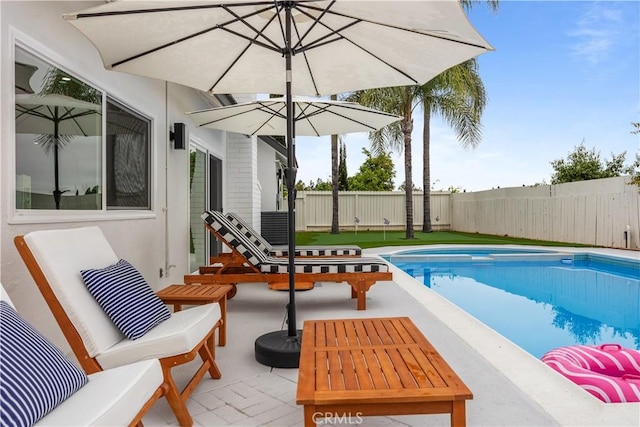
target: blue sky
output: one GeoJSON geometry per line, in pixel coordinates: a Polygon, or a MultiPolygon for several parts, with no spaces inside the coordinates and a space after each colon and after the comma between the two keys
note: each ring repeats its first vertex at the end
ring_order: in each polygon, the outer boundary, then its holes
{"type": "MultiPolygon", "coordinates": [[[[585,146],[600,152],[602,159],[609,159],[613,153],[627,152],[627,164],[631,163],[640,146],[640,135],[631,134],[631,122],[640,122],[640,1],[502,1],[498,12],[494,14],[483,5],[478,5],[468,14],[472,23],[497,51],[479,56],[480,72],[488,94],[488,103],[483,116],[483,135],[481,143],[474,149],[462,147],[448,126],[436,117],[431,122],[431,179],[434,190],[446,189],[451,186],[471,191],[527,185],[543,182],[549,183],[552,172],[551,161],[564,157],[584,140],[585,146]]],[[[327,136],[325,141],[297,137],[296,146],[299,167],[298,178],[307,183],[318,178],[330,180],[330,144],[327,136]]],[[[348,175],[354,175],[364,160],[361,149],[369,146],[367,134],[346,134],[348,175]]],[[[414,113],[413,158],[413,180],[418,187],[422,187],[422,112],[414,113]]],[[[396,186],[404,181],[403,156],[393,153],[396,170],[396,186]]]]}

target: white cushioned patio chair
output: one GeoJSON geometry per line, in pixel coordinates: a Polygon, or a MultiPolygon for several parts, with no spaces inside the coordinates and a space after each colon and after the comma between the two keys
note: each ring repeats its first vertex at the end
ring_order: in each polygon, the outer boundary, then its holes
{"type": "Polygon", "coordinates": [[[187,409],[185,401],[207,373],[213,378],[220,378],[221,374],[215,362],[214,330],[221,325],[221,313],[218,303],[202,305],[171,314],[164,306],[158,307],[159,301],[138,273],[124,260],[119,260],[99,227],[92,226],[71,229],[35,231],[14,239],[17,249],[41,292],[84,371],[88,374],[152,358],[160,359],[167,390],[166,397],[180,425],[192,425],[192,418],[187,409]],[[193,361],[199,355],[203,362],[181,392],[171,374],[172,367],[193,361]],[[122,299],[122,296],[140,283],[129,282],[135,275],[142,283],[146,293],[122,299]],[[84,280],[92,279],[98,293],[92,294],[84,280]],[[151,323],[141,328],[139,324],[150,319],[151,323]],[[123,326],[133,327],[134,331],[125,331],[123,326]],[[110,316],[106,311],[114,309],[116,313],[110,316]],[[154,311],[144,316],[152,305],[154,311]],[[123,263],[130,270],[121,270],[123,263]]]}
{"type": "Polygon", "coordinates": [[[0,424],[24,426],[93,426],[140,425],[145,414],[166,391],[161,366],[157,359],[150,359],[87,375],[16,312],[13,304],[0,283],[0,328],[2,332],[0,351],[0,387],[2,391],[0,402],[0,424]]]}

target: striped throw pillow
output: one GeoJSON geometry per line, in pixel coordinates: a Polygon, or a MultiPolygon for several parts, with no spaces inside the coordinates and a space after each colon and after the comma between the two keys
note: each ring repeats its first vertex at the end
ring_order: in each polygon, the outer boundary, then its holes
{"type": "Polygon", "coordinates": [[[0,345],[0,426],[31,426],[87,383],[88,379],[84,372],[76,366],[56,347],[27,322],[5,301],[0,301],[0,328],[2,335],[2,345],[0,345]]]}
{"type": "Polygon", "coordinates": [[[128,338],[134,340],[139,338],[157,325],[171,317],[170,311],[157,296],[142,276],[131,264],[124,260],[120,260],[116,264],[100,269],[82,270],[81,275],[89,291],[118,329],[128,338]]]}

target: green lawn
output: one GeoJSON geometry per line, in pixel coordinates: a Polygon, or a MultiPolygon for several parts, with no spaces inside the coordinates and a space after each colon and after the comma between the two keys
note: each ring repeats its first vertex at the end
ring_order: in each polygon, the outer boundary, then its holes
{"type": "Polygon", "coordinates": [[[404,231],[368,231],[361,231],[357,233],[351,231],[338,234],[331,234],[327,232],[296,232],[296,241],[297,245],[317,245],[321,246],[332,245],[357,245],[363,248],[369,248],[387,246],[421,245],[440,244],[510,244],[552,246],[586,246],[578,244],[522,239],[505,236],[485,235],[473,233],[442,231],[429,233],[415,232],[415,239],[406,240],[404,231]]]}

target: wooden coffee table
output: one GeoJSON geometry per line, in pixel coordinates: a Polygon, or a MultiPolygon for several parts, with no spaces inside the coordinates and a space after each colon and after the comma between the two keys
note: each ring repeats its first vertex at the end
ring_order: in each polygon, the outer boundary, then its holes
{"type": "Polygon", "coordinates": [[[455,427],[465,426],[465,401],[473,397],[472,393],[408,317],[388,318],[348,319],[305,321],[303,325],[299,375],[296,399],[297,404],[304,405],[304,426],[310,427],[328,417],[360,423],[363,416],[449,413],[451,425],[455,427]]]}
{"type": "Polygon", "coordinates": [[[174,307],[174,311],[180,311],[183,305],[199,305],[216,302],[220,305],[221,316],[222,324],[219,331],[218,342],[220,346],[226,346],[226,312],[227,294],[233,289],[233,285],[195,285],[175,284],[167,287],[157,292],[156,295],[166,304],[172,304],[174,307]]]}

